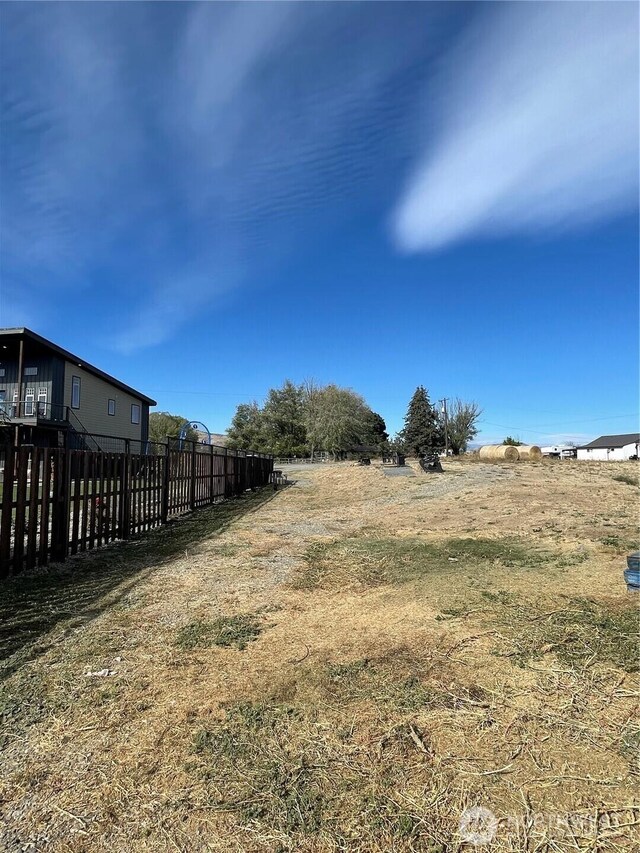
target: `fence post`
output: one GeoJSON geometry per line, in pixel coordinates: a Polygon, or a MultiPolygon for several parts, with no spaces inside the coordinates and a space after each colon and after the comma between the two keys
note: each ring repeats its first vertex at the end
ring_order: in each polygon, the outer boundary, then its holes
{"type": "Polygon", "coordinates": [[[51,556],[53,561],[64,561],[67,555],[69,534],[69,506],[70,480],[69,449],[58,450],[55,458],[54,483],[54,493],[52,509],[52,529],[51,556]]]}
{"type": "Polygon", "coordinates": [[[15,462],[15,448],[12,443],[5,446],[5,460],[3,480],[2,509],[0,519],[0,576],[6,576],[9,572],[11,549],[11,533],[13,509],[13,497],[15,462]]]}
{"type": "Polygon", "coordinates": [[[14,522],[14,542],[13,569],[14,573],[21,572],[23,567],[25,524],[28,464],[30,452],[28,446],[21,446],[18,450],[17,455],[18,465],[17,463],[16,508],[14,522]]]}
{"type": "Polygon", "coordinates": [[[122,467],[120,485],[119,523],[120,529],[120,535],[122,539],[128,539],[130,535],[131,511],[131,494],[130,481],[131,471],[130,456],[128,452],[122,459],[122,467]]]}
{"type": "Polygon", "coordinates": [[[192,443],[191,456],[191,470],[190,493],[190,509],[192,512],[195,508],[196,488],[196,444],[194,440],[192,443]]]}
{"type": "Polygon", "coordinates": [[[170,447],[168,439],[165,447],[164,468],[163,472],[161,512],[161,523],[166,524],[168,517],[170,483],[170,447]]]}
{"type": "Polygon", "coordinates": [[[209,502],[211,505],[214,501],[214,460],[213,445],[209,444],[210,452],[209,456],[210,460],[210,472],[209,495],[209,502]]]}

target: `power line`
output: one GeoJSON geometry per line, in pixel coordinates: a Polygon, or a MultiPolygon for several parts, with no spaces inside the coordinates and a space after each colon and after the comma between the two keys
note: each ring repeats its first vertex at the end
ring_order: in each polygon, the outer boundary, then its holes
{"type": "Polygon", "coordinates": [[[145,393],[154,393],[158,394],[163,393],[180,395],[180,394],[204,396],[217,396],[240,397],[244,399],[262,399],[268,395],[263,393],[259,394],[247,394],[235,392],[215,392],[168,389],[154,389],[144,388],[145,393]]]}
{"type": "MultiPolygon", "coordinates": [[[[512,425],[507,425],[479,419],[478,423],[523,432],[537,433],[543,435],[553,435],[557,434],[545,432],[535,427],[524,427],[512,425]]],[[[573,425],[620,418],[633,417],[638,415],[615,415],[570,422],[565,421],[555,424],[544,424],[541,426],[549,426],[564,427],[573,425]]]]}

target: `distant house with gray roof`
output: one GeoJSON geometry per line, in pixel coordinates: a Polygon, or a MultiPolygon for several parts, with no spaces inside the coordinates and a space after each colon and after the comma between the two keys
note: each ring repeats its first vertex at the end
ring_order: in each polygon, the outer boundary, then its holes
{"type": "Polygon", "coordinates": [[[577,448],[577,460],[606,461],[624,461],[638,457],[638,449],[640,438],[640,433],[609,435],[601,436],[590,443],[577,448]]]}

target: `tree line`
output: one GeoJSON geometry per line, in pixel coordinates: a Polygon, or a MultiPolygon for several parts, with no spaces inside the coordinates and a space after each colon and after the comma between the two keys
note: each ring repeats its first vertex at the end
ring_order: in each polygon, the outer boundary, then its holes
{"type": "Polygon", "coordinates": [[[308,456],[318,451],[328,452],[335,458],[359,449],[382,453],[394,451],[420,457],[434,452],[439,453],[447,447],[455,456],[464,452],[477,433],[477,422],[482,410],[478,404],[455,398],[451,400],[446,414],[432,403],[424,386],[419,386],[410,400],[402,429],[393,439],[389,439],[384,418],[370,408],[362,396],[352,390],[332,384],[322,386],[310,380],[298,385],[287,380],[280,389],[271,389],[262,408],[256,402],[239,405],[227,433],[229,447],[241,449],[255,449],[281,457],[308,456]]]}
{"type": "MultiPolygon", "coordinates": [[[[334,384],[322,385],[311,379],[297,385],[287,379],[281,387],[270,389],[263,405],[253,402],[239,404],[227,432],[227,446],[233,449],[254,450],[280,457],[307,457],[319,452],[327,452],[336,460],[349,452],[372,453],[398,452],[418,457],[441,452],[447,447],[454,456],[464,452],[477,433],[477,422],[482,410],[477,403],[456,398],[449,401],[447,417],[440,407],[433,404],[425,387],[419,385],[409,402],[402,430],[390,440],[383,417],[371,409],[362,396],[354,391],[334,384]]],[[[163,442],[167,436],[176,437],[185,421],[183,417],[163,412],[150,414],[150,439],[163,442]]],[[[197,439],[196,433],[189,427],[187,438],[197,439]]]]}
{"type": "Polygon", "coordinates": [[[370,447],[372,452],[381,452],[389,442],[384,419],[370,408],[362,396],[352,390],[332,384],[321,385],[310,379],[299,385],[286,380],[281,388],[271,388],[262,407],[255,402],[239,405],[227,431],[228,446],[237,449],[254,449],[281,457],[308,456],[320,451],[329,452],[335,459],[357,447],[370,447]]]}
{"type": "Polygon", "coordinates": [[[409,455],[420,457],[442,453],[446,447],[454,456],[467,451],[469,442],[473,440],[478,433],[477,422],[482,412],[479,405],[473,401],[468,402],[456,397],[449,401],[448,408],[438,407],[431,402],[428,392],[424,386],[418,386],[409,403],[403,427],[394,440],[395,448],[409,455]]]}

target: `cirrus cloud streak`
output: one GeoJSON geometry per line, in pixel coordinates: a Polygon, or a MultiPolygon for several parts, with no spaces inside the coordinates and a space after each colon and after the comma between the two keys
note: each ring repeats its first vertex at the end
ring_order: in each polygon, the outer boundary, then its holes
{"type": "Polygon", "coordinates": [[[638,5],[615,3],[545,3],[497,4],[492,14],[480,17],[441,65],[436,86],[440,96],[430,120],[434,124],[430,143],[417,160],[392,217],[392,236],[403,251],[434,250],[472,236],[496,236],[574,228],[634,209],[638,195],[638,5]]]}

